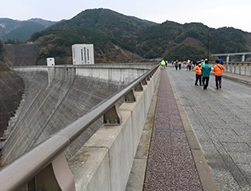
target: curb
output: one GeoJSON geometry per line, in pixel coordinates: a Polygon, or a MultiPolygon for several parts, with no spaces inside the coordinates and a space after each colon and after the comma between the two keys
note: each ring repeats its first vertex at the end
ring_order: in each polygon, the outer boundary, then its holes
{"type": "Polygon", "coordinates": [[[223,74],[223,77],[227,79],[228,79],[242,83],[249,85],[251,85],[251,81],[247,81],[247,80],[240,79],[233,77],[228,76],[223,74]]]}

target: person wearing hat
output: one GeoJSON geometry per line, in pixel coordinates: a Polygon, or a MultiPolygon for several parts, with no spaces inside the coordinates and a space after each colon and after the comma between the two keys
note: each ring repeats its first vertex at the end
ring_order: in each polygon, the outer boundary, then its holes
{"type": "Polygon", "coordinates": [[[202,86],[202,80],[201,82],[202,72],[201,70],[202,68],[200,61],[195,68],[194,69],[194,70],[196,74],[195,86],[198,86],[197,82],[198,83],[199,80],[200,86],[202,86]]]}

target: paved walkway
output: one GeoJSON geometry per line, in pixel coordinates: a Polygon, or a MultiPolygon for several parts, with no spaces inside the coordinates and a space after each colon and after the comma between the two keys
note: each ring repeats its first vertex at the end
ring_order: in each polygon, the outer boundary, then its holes
{"type": "Polygon", "coordinates": [[[202,188],[190,148],[187,139],[180,115],[171,86],[166,71],[162,70],[161,73],[161,78],[159,88],[158,98],[156,110],[151,144],[147,168],[144,191],[171,190],[202,190],[202,188]]]}
{"type": "Polygon", "coordinates": [[[176,71],[172,68],[168,68],[167,70],[174,87],[190,121],[197,138],[203,151],[208,164],[212,172],[218,187],[220,191],[244,190],[251,190],[251,116],[251,86],[246,84],[251,83],[251,77],[243,76],[235,74],[223,73],[222,89],[218,90],[214,89],[215,85],[214,76],[210,76],[209,87],[207,90],[203,90],[200,86],[194,86],[195,75],[194,72],[188,72],[184,70],[176,71]],[[230,80],[226,78],[232,78],[230,80]]]}
{"type": "MultiPolygon", "coordinates": [[[[137,162],[134,166],[132,175],[126,191],[135,191],[142,190],[146,191],[171,190],[206,190],[210,191],[214,190],[227,191],[251,190],[251,120],[250,116],[251,112],[251,96],[250,92],[251,77],[228,73],[224,73],[222,85],[222,89],[218,90],[214,89],[214,76],[210,76],[209,86],[207,90],[203,90],[201,86],[194,86],[195,74],[185,70],[177,71],[173,68],[169,68],[161,71],[161,76],[156,103],[155,114],[151,142],[146,144],[150,136],[143,135],[144,142],[140,144],[139,152],[136,157],[137,162]],[[146,146],[151,143],[149,154],[147,161],[146,146]]],[[[145,134],[152,128],[148,125],[146,129],[145,134]]]]}

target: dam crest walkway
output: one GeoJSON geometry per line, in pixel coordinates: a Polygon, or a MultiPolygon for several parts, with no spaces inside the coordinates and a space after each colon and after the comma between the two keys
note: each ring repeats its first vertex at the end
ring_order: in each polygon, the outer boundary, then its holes
{"type": "MultiPolygon", "coordinates": [[[[141,173],[144,181],[142,186],[139,180],[140,170],[134,165],[127,187],[127,191],[139,190],[143,186],[143,190],[211,190],[251,190],[251,180],[250,176],[251,172],[251,143],[250,138],[251,130],[250,126],[251,122],[250,115],[251,114],[250,91],[251,77],[229,73],[223,73],[222,89],[215,89],[214,75],[210,77],[209,86],[208,90],[203,90],[202,86],[194,86],[195,76],[193,71],[187,71],[184,69],[177,71],[173,68],[169,67],[161,71],[160,83],[159,88],[156,92],[157,96],[152,100],[155,107],[151,108],[154,119],[151,138],[146,139],[144,132],[141,139],[144,143],[140,143],[135,159],[137,165],[142,164],[146,157],[145,172],[141,173]],[[147,140],[150,148],[148,155],[143,155],[144,145],[147,145],[147,140]]],[[[145,133],[149,130],[149,126],[145,126],[145,133]]]]}

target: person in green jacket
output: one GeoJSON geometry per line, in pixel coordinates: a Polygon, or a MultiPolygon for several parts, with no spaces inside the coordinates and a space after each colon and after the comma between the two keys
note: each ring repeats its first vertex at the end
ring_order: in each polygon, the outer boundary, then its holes
{"type": "Polygon", "coordinates": [[[211,70],[211,66],[209,65],[207,59],[205,62],[205,65],[202,66],[202,71],[201,69],[202,73],[202,79],[203,77],[202,81],[204,85],[203,88],[204,90],[207,89],[209,83],[209,79],[211,70]]]}
{"type": "Polygon", "coordinates": [[[177,70],[179,65],[178,64],[178,60],[177,62],[176,60],[175,65],[176,70],[177,70]]]}

